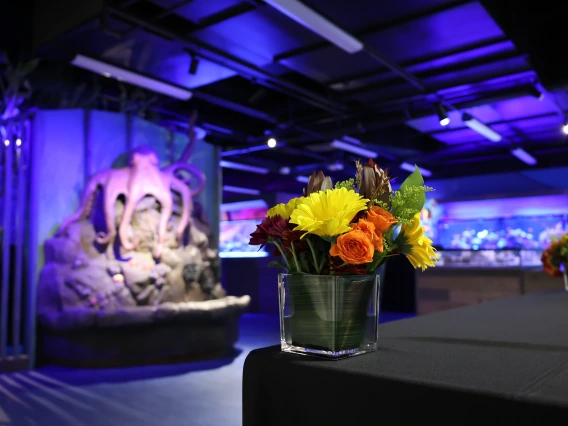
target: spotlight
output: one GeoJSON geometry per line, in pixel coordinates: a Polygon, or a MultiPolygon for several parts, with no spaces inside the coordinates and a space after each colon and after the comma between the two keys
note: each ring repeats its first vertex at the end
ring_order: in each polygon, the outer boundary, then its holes
{"type": "Polygon", "coordinates": [[[272,148],[276,147],[277,143],[276,139],[272,137],[268,139],[267,143],[270,148],[272,148]]]}
{"type": "Polygon", "coordinates": [[[568,124],[564,124],[562,128],[563,132],[568,135],[568,124]]]}
{"type": "Polygon", "coordinates": [[[22,142],[20,138],[19,137],[16,141],[16,146],[18,146],[18,147],[22,145],[22,142]]]}
{"type": "Polygon", "coordinates": [[[291,168],[286,166],[279,168],[279,173],[283,175],[289,175],[291,171],[291,168]]]}
{"type": "Polygon", "coordinates": [[[543,101],[545,97],[545,93],[544,90],[541,90],[541,86],[542,87],[539,83],[533,82],[533,84],[528,88],[530,95],[538,99],[539,101],[543,101]]]}
{"type": "Polygon", "coordinates": [[[191,75],[195,75],[197,72],[198,67],[199,65],[199,61],[197,57],[193,55],[192,54],[191,59],[189,72],[191,75]]]}
{"type": "Polygon", "coordinates": [[[450,121],[450,118],[449,118],[445,109],[442,104],[438,102],[438,103],[435,104],[435,108],[440,121],[440,125],[445,126],[449,125],[450,121]]]}
{"type": "Polygon", "coordinates": [[[5,147],[6,146],[9,146],[10,144],[10,142],[7,138],[4,142],[5,147]]]}

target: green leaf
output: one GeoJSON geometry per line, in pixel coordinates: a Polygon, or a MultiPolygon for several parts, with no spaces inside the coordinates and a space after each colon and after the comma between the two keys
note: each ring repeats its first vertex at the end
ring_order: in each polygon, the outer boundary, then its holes
{"type": "Polygon", "coordinates": [[[275,267],[285,269],[287,272],[287,267],[280,261],[271,261],[268,265],[268,267],[275,267]]]}
{"type": "MultiPolygon", "coordinates": [[[[412,191],[414,187],[422,187],[424,183],[423,178],[417,166],[415,164],[415,171],[408,176],[402,184],[396,196],[405,196],[405,193],[412,191]]],[[[408,202],[404,206],[404,208],[413,210],[419,212],[423,209],[426,199],[425,191],[417,191],[414,198],[409,197],[408,202]]],[[[395,216],[401,213],[397,210],[395,216]]]]}
{"type": "Polygon", "coordinates": [[[384,252],[382,253],[378,251],[375,251],[373,256],[373,260],[367,267],[367,271],[371,273],[375,273],[374,272],[383,261],[386,257],[386,253],[384,252]]]}
{"type": "MultiPolygon", "coordinates": [[[[297,255],[299,266],[300,264],[300,270],[309,273],[310,269],[308,259],[308,254],[307,252],[303,252],[298,255],[297,255]]],[[[311,257],[311,252],[310,255],[311,257]]]]}
{"type": "Polygon", "coordinates": [[[415,165],[415,171],[409,175],[401,185],[400,189],[402,190],[404,188],[410,186],[421,186],[425,183],[424,182],[423,178],[418,168],[419,167],[415,165]]]}

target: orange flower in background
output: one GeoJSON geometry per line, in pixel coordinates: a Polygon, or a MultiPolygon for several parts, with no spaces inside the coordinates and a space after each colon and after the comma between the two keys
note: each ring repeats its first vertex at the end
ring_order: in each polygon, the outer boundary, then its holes
{"type": "Polygon", "coordinates": [[[353,230],[338,237],[335,245],[331,247],[329,254],[332,256],[338,256],[347,263],[356,265],[373,262],[374,246],[365,233],[361,230],[353,230]]]}
{"type": "Polygon", "coordinates": [[[375,249],[381,252],[384,250],[382,233],[377,233],[375,225],[371,222],[367,220],[363,219],[359,219],[358,223],[352,225],[352,229],[362,231],[373,245],[375,249]]]}
{"type": "Polygon", "coordinates": [[[389,212],[382,208],[377,206],[371,206],[367,213],[367,219],[375,225],[375,231],[377,234],[386,232],[390,227],[392,225],[398,222],[396,218],[389,212]]]}

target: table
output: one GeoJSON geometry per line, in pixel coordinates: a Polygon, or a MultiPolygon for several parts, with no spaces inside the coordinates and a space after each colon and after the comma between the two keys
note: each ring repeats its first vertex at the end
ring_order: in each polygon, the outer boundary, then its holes
{"type": "Polygon", "coordinates": [[[331,361],[280,352],[277,346],[252,351],[245,360],[243,386],[243,426],[364,425],[389,425],[419,423],[463,425],[470,424],[564,424],[568,421],[568,293],[561,290],[520,296],[385,324],[379,327],[379,348],[377,352],[339,361],[331,361]]]}

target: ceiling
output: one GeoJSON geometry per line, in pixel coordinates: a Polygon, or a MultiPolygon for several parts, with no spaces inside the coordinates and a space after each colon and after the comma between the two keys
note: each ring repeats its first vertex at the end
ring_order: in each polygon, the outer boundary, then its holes
{"type": "MultiPolygon", "coordinates": [[[[362,157],[330,146],[335,139],[378,153],[376,160],[396,177],[405,175],[399,164],[412,162],[432,172],[432,178],[439,179],[568,165],[568,144],[561,130],[567,105],[566,91],[567,60],[557,55],[551,43],[562,38],[563,21],[544,4],[538,11],[509,1],[417,0],[349,1],[303,0],[304,4],[364,43],[364,49],[351,55],[261,0],[122,0],[89,2],[89,8],[68,0],[65,7],[54,8],[55,0],[35,3],[36,15],[31,25],[33,36],[26,45],[29,54],[44,57],[37,79],[45,103],[64,85],[70,89],[86,83],[89,89],[102,91],[111,101],[116,95],[116,81],[94,81],[89,72],[68,65],[73,53],[81,53],[193,90],[193,99],[184,102],[160,96],[149,105],[149,117],[172,127],[189,118],[192,109],[199,110],[199,124],[208,131],[207,141],[223,147],[223,160],[269,169],[264,175],[224,168],[224,182],[228,185],[268,192],[280,191],[297,192],[303,186],[296,178],[321,167],[337,181],[352,176],[355,160],[362,157]],[[503,136],[496,144],[465,125],[461,117],[465,111],[503,136]],[[531,167],[512,155],[511,150],[520,146],[539,161],[531,167]],[[450,125],[442,127],[434,107],[440,102],[449,113],[450,125]],[[276,148],[265,147],[267,139],[273,136],[279,141],[276,148]],[[198,62],[195,74],[189,72],[193,56],[198,62]]],[[[240,199],[242,195],[226,192],[224,200],[240,199]]]]}

